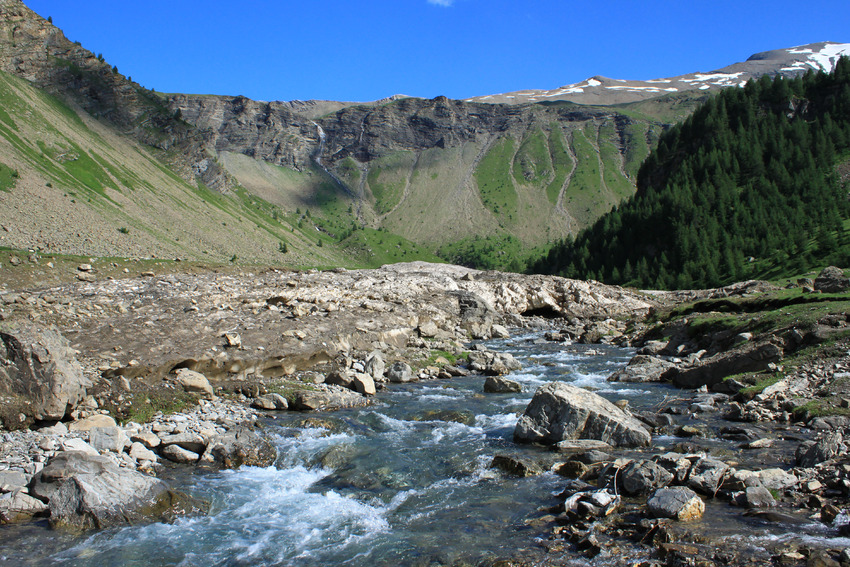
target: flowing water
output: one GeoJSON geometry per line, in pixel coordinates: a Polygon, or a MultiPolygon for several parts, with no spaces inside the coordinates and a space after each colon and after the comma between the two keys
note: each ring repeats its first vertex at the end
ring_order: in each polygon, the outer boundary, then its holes
{"type": "Polygon", "coordinates": [[[488,343],[491,348],[511,352],[523,362],[523,370],[509,377],[524,384],[522,394],[482,394],[482,376],[387,387],[369,407],[322,414],[324,428],[303,420],[314,415],[285,413],[265,424],[281,455],[273,467],[188,475],[180,488],[211,502],[211,512],[205,516],[181,519],[172,524],[156,524],[108,530],[80,538],[49,531],[40,526],[14,527],[5,534],[0,560],[19,565],[170,565],[193,566],[282,565],[316,566],[323,565],[448,565],[462,562],[475,563],[501,557],[542,555],[540,532],[526,521],[541,515],[540,508],[553,505],[564,480],[551,473],[520,479],[507,477],[489,466],[496,453],[524,451],[511,442],[515,423],[537,386],[554,379],[592,387],[611,399],[628,399],[636,409],[651,408],[672,392],[666,387],[607,383],[604,378],[630,358],[632,351],[606,346],[567,346],[536,341],[536,334],[488,343]]]}

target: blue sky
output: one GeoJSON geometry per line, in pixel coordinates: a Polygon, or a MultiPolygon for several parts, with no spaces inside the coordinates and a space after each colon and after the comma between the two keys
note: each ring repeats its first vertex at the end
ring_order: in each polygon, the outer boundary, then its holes
{"type": "Polygon", "coordinates": [[[242,95],[261,100],[315,99],[368,101],[399,93],[428,98],[440,95],[459,98],[533,88],[553,88],[599,75],[622,79],[649,79],[715,69],[744,59],[757,52],[821,41],[850,42],[850,8],[846,0],[801,3],[785,1],[524,0],[301,0],[297,2],[262,0],[188,2],[179,0],[145,0],[137,3],[112,0],[23,0],[31,9],[52,20],[73,41],[78,41],[142,85],[164,92],[242,95]]]}

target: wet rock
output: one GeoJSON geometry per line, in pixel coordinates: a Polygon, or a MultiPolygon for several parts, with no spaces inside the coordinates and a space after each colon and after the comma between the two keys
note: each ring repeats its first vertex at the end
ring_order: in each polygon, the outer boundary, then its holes
{"type": "Polygon", "coordinates": [[[675,476],[659,465],[652,461],[644,460],[639,461],[634,461],[628,465],[622,470],[620,475],[622,487],[625,493],[631,495],[646,494],[656,489],[664,487],[671,483],[675,476]]]}
{"type": "Polygon", "coordinates": [[[584,519],[605,517],[615,512],[620,505],[621,501],[620,497],[605,489],[601,490],[590,490],[577,492],[567,497],[564,504],[565,514],[570,520],[577,518],[584,519]]]}
{"type": "Polygon", "coordinates": [[[549,444],[554,444],[564,440],[585,439],[595,439],[603,441],[613,446],[626,447],[647,446],[651,441],[651,435],[640,422],[597,394],[560,382],[552,382],[539,388],[518,422],[514,434],[514,439],[519,442],[539,442],[549,444]]]}
{"type": "Polygon", "coordinates": [[[752,345],[749,343],[731,351],[725,351],[711,357],[698,366],[687,368],[674,367],[664,373],[664,379],[672,381],[677,387],[695,389],[704,386],[711,388],[720,383],[728,376],[745,372],[755,372],[767,369],[769,364],[778,362],[783,357],[783,349],[778,345],[771,343],[756,344],[752,345]]]}
{"type": "Polygon", "coordinates": [[[710,457],[702,457],[692,466],[688,480],[688,486],[700,493],[713,497],[717,492],[729,467],[721,461],[710,457]]]}
{"type": "Polygon", "coordinates": [[[626,367],[612,374],[608,377],[608,381],[617,382],[637,382],[641,383],[646,382],[657,382],[662,381],[662,376],[666,371],[675,366],[673,363],[652,356],[644,355],[637,355],[630,360],[626,367]]]}
{"type": "Polygon", "coordinates": [[[20,523],[29,521],[35,516],[40,515],[47,511],[47,506],[40,500],[34,498],[21,489],[17,489],[1,496],[0,497],[0,525],[5,524],[20,523]]]}
{"type": "Polygon", "coordinates": [[[364,372],[370,376],[371,376],[374,381],[379,382],[383,381],[386,368],[385,362],[382,353],[374,351],[368,355],[364,365],[364,372]]]}
{"type": "MultiPolygon", "coordinates": [[[[69,342],[59,332],[31,327],[25,327],[9,332],[0,332],[0,393],[21,400],[17,410],[12,412],[15,418],[20,413],[37,420],[59,420],[67,415],[84,399],[91,383],[84,375],[69,342]]],[[[0,411],[0,417],[7,429],[16,429],[18,424],[0,411]]]]}
{"type": "Polygon", "coordinates": [[[207,464],[215,464],[224,468],[237,468],[242,465],[249,466],[267,467],[273,464],[277,456],[277,452],[268,440],[246,425],[242,425],[227,433],[213,438],[210,442],[200,461],[207,464]]]}
{"type": "Polygon", "coordinates": [[[803,444],[798,448],[796,457],[799,466],[809,468],[834,458],[841,454],[845,451],[846,447],[843,441],[843,434],[839,431],[834,431],[825,434],[823,437],[813,444],[808,445],[803,444]]]}
{"type": "Polygon", "coordinates": [[[387,371],[387,377],[390,382],[397,383],[404,383],[414,381],[414,376],[411,368],[408,364],[401,362],[396,362],[391,365],[387,371]]]}
{"type": "Polygon", "coordinates": [[[299,411],[327,410],[368,405],[369,402],[367,398],[355,392],[345,388],[337,387],[336,388],[324,390],[300,390],[296,392],[290,408],[299,411]]]}
{"type": "Polygon", "coordinates": [[[794,487],[799,483],[799,479],[793,474],[777,468],[773,468],[760,471],[756,473],[761,485],[768,489],[782,491],[794,487]]]}
{"type": "Polygon", "coordinates": [[[501,338],[503,339],[510,338],[510,334],[508,330],[504,326],[497,324],[493,324],[491,328],[492,337],[497,338],[501,338]]]}
{"type": "Polygon", "coordinates": [[[542,473],[542,469],[534,463],[525,459],[508,455],[496,455],[491,463],[491,467],[501,470],[513,476],[526,477],[535,476],[542,473]]]}
{"type": "Polygon", "coordinates": [[[694,520],[703,516],[705,505],[701,498],[691,489],[684,487],[673,487],[671,488],[662,488],[654,492],[647,502],[648,509],[651,515],[658,518],[670,518],[682,521],[694,520]]]}
{"type": "Polygon", "coordinates": [[[499,377],[490,376],[485,379],[484,386],[484,393],[518,393],[522,391],[522,387],[520,383],[515,381],[499,377]]]}
{"type": "Polygon", "coordinates": [[[374,396],[376,393],[376,388],[374,380],[370,375],[362,373],[357,373],[353,375],[352,385],[354,390],[360,394],[367,396],[374,396]]]}
{"type": "Polygon", "coordinates": [[[41,472],[34,477],[30,487],[30,494],[47,502],[51,526],[83,530],[95,528],[99,529],[138,521],[149,518],[159,502],[168,498],[169,487],[162,481],[132,470],[121,468],[105,457],[75,452],[62,452],[53,457],[41,472]]]}
{"type": "Polygon", "coordinates": [[[733,497],[734,502],[739,506],[751,509],[758,508],[772,507],[777,504],[770,490],[762,486],[748,487],[743,491],[736,493],[733,497]]]}
{"type": "Polygon", "coordinates": [[[521,369],[521,365],[510,353],[500,353],[489,351],[473,351],[469,353],[469,369],[484,373],[488,375],[495,376],[503,375],[521,369]]]}
{"type": "MultiPolygon", "coordinates": [[[[555,448],[558,452],[565,453],[582,453],[583,455],[598,456],[602,456],[601,461],[607,460],[611,460],[610,455],[603,451],[609,451],[613,448],[609,444],[598,440],[579,439],[575,440],[568,440],[560,441],[555,444],[555,448]]],[[[589,464],[589,461],[581,461],[589,464]]],[[[599,461],[591,461],[594,462],[601,462],[599,461]]]]}
{"type": "Polygon", "coordinates": [[[850,289],[850,279],[844,276],[843,270],[834,266],[829,266],[821,271],[814,281],[814,290],[826,293],[839,293],[850,289]]]}

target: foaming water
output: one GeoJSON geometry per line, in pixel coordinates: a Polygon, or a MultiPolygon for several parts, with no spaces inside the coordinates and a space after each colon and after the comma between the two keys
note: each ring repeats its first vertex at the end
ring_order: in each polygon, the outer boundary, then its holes
{"type": "Polygon", "coordinates": [[[488,558],[542,556],[540,529],[528,526],[564,487],[561,479],[550,472],[531,478],[512,478],[490,467],[496,454],[534,449],[517,447],[511,438],[517,421],[537,388],[554,379],[593,389],[612,400],[627,397],[635,409],[650,408],[670,390],[661,385],[607,383],[607,377],[631,358],[632,351],[614,347],[541,343],[539,333],[492,342],[489,347],[514,354],[523,364],[523,369],[506,377],[522,384],[522,393],[483,394],[483,376],[473,376],[437,382],[389,385],[370,406],[331,413],[332,428],[304,427],[302,413],[280,413],[265,422],[266,431],[280,454],[273,468],[244,467],[236,471],[198,473],[181,489],[211,503],[209,515],[181,519],[171,524],[155,524],[108,530],[81,538],[52,532],[38,526],[14,528],[0,546],[0,562],[18,565],[130,566],[165,565],[195,566],[290,565],[304,566],[335,565],[355,566],[478,563],[488,558]]]}

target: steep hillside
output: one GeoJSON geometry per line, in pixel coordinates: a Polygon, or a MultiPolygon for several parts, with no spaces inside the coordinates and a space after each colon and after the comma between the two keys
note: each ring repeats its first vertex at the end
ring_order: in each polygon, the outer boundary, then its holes
{"type": "Polygon", "coordinates": [[[286,214],[241,190],[229,198],[204,187],[184,181],[155,158],[151,150],[78,109],[74,109],[23,80],[0,71],[0,217],[0,246],[23,249],[36,248],[46,253],[127,256],[187,257],[220,261],[235,257],[247,260],[309,264],[336,264],[343,260],[334,248],[318,249],[315,227],[298,229],[299,218],[286,214]],[[280,251],[281,240],[289,247],[286,257],[280,251]]]}
{"type": "Polygon", "coordinates": [[[384,228],[431,248],[476,237],[510,235],[527,247],[544,244],[577,231],[634,192],[634,179],[640,162],[666,124],[653,116],[657,109],[615,109],[577,106],[569,103],[517,106],[470,103],[439,98],[431,100],[404,98],[377,105],[351,105],[321,117],[300,114],[290,103],[253,101],[243,98],[173,95],[168,99],[172,109],[202,132],[226,169],[247,189],[286,209],[295,201],[311,202],[311,189],[298,181],[294,174],[321,167],[336,181],[342,199],[352,201],[358,222],[368,227],[384,228]],[[237,164],[234,155],[247,156],[294,173],[273,183],[241,159],[237,164]]]}
{"type": "Polygon", "coordinates": [[[0,0],[0,70],[10,73],[2,79],[21,111],[9,114],[0,162],[0,187],[13,190],[0,204],[6,210],[7,245],[80,253],[91,243],[98,254],[142,253],[278,262],[278,249],[287,251],[286,261],[307,265],[365,265],[438,253],[447,259],[490,268],[518,267],[517,258],[574,234],[635,193],[637,170],[664,130],[688,116],[710,89],[737,82],[748,73],[793,73],[796,65],[830,64],[843,44],[818,44],[753,58],[747,69],[677,78],[675,91],[662,80],[650,81],[651,88],[619,81],[596,81],[581,87],[585,99],[605,106],[585,106],[566,101],[565,96],[529,96],[503,103],[425,99],[396,96],[365,104],[329,101],[260,102],[248,98],[155,93],[126,78],[102,56],[93,54],[16,0],[0,0]],[[92,192],[92,208],[83,215],[94,220],[83,224],[58,196],[92,192]],[[62,105],[70,121],[53,123],[49,105],[62,105]],[[55,170],[103,170],[96,175],[57,176],[55,170]],[[209,206],[237,221],[203,216],[209,206]],[[52,204],[42,208],[27,199],[49,200],[52,204]],[[151,196],[135,190],[136,185],[149,187],[151,196]],[[58,130],[46,136],[42,122],[58,130]],[[46,210],[65,222],[49,222],[46,210]],[[177,225],[189,227],[177,240],[177,225]],[[638,97],[622,97],[626,91],[642,94],[638,97]]]}
{"type": "Polygon", "coordinates": [[[847,162],[850,157],[850,58],[841,58],[830,75],[820,72],[793,79],[763,77],[741,88],[721,91],[681,124],[668,131],[640,169],[636,197],[605,216],[576,238],[553,248],[546,259],[536,266],[537,271],[657,288],[709,287],[759,276],[789,276],[822,264],[846,265],[850,258],[847,230],[850,219],[850,206],[847,199],[847,162]]]}

